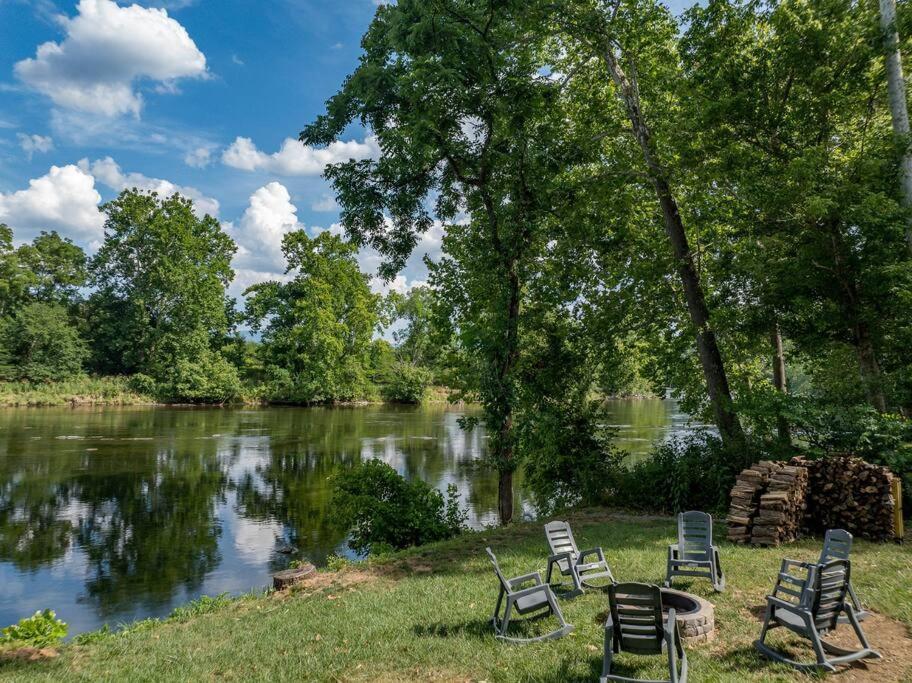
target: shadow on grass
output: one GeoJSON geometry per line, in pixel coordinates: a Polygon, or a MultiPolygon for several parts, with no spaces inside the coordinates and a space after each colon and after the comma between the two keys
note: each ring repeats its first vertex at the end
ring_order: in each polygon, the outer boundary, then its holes
{"type": "Polygon", "coordinates": [[[467,636],[473,638],[494,638],[494,632],[490,619],[476,619],[471,621],[449,623],[441,622],[426,624],[416,624],[412,626],[412,631],[416,636],[424,638],[459,638],[467,636]]]}

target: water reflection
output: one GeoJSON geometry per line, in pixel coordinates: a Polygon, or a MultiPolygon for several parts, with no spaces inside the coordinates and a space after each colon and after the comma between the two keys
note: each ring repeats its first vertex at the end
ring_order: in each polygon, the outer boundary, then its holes
{"type": "MultiPolygon", "coordinates": [[[[444,406],[401,408],[373,407],[346,409],[45,409],[0,411],[0,626],[44,607],[55,608],[74,633],[149,616],[164,616],[176,605],[204,593],[239,592],[267,584],[270,572],[286,566],[291,558],[305,557],[319,564],[331,553],[347,553],[344,531],[329,522],[330,476],[364,458],[379,457],[407,477],[418,477],[442,489],[456,483],[475,527],[496,521],[496,474],[479,465],[487,442],[482,427],[466,434],[456,423],[464,411],[444,406]]],[[[662,438],[678,417],[671,403],[641,401],[613,406],[613,421],[621,425],[621,446],[642,454],[655,438],[662,438]]],[[[518,482],[518,509],[533,512],[518,482]]]]}

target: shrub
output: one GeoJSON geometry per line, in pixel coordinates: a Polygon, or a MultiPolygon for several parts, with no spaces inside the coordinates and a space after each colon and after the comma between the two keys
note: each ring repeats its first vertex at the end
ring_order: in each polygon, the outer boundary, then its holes
{"type": "Polygon", "coordinates": [[[647,459],[635,464],[623,474],[618,485],[617,501],[627,507],[673,513],[694,509],[721,513],[728,506],[728,496],[737,474],[745,467],[763,456],[750,447],[736,454],[725,448],[719,438],[704,432],[697,433],[676,438],[656,446],[647,459]]]}
{"type": "Polygon", "coordinates": [[[374,459],[334,476],[332,500],[337,523],[351,530],[350,546],[358,552],[369,552],[374,546],[387,545],[396,550],[452,537],[464,529],[466,514],[459,507],[456,486],[448,486],[446,501],[441,493],[421,480],[407,480],[382,461],[374,459]]]}
{"type": "Polygon", "coordinates": [[[81,373],[83,364],[88,355],[87,345],[70,321],[65,308],[56,304],[32,303],[19,310],[13,317],[0,322],[0,372],[9,380],[25,380],[39,383],[69,379],[81,373]]]}
{"type": "Polygon", "coordinates": [[[384,385],[382,391],[384,398],[389,401],[401,403],[420,403],[424,397],[426,388],[431,379],[431,373],[425,368],[405,362],[397,362],[392,367],[384,385]]]}
{"type": "Polygon", "coordinates": [[[33,616],[21,619],[18,623],[4,628],[0,637],[0,643],[21,645],[41,648],[57,645],[66,635],[68,630],[66,623],[56,618],[55,612],[51,610],[37,611],[33,616]]]}
{"type": "Polygon", "coordinates": [[[540,404],[533,419],[523,420],[520,426],[519,444],[524,461],[526,483],[533,493],[540,512],[547,515],[557,509],[580,505],[606,504],[618,484],[625,452],[612,445],[618,430],[605,426],[606,417],[598,401],[554,401],[546,406],[540,404]]]}

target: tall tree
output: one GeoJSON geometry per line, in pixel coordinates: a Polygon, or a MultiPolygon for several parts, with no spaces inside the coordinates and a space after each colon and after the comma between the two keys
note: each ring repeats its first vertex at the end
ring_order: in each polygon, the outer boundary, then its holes
{"type": "Polygon", "coordinates": [[[367,276],[360,271],[356,258],[357,247],[326,231],[311,239],[303,230],[285,235],[282,247],[292,279],[287,282],[270,281],[254,285],[244,292],[248,297],[246,315],[254,330],[263,330],[261,352],[270,380],[273,399],[303,403],[364,398],[368,391],[367,371],[370,364],[371,340],[378,323],[379,296],[371,293],[367,276]]]}
{"type": "Polygon", "coordinates": [[[910,127],[907,103],[906,85],[903,73],[900,43],[896,21],[896,0],[879,0],[880,16],[880,25],[883,35],[883,47],[893,130],[899,147],[900,185],[904,206],[909,212],[906,225],[906,237],[908,250],[912,254],[912,140],[910,140],[910,127]]]}
{"type": "Polygon", "coordinates": [[[671,133],[679,122],[676,117],[674,22],[667,10],[650,0],[572,0],[551,6],[553,18],[562,29],[573,50],[580,50],[579,67],[584,67],[589,59],[598,60],[613,85],[615,95],[623,106],[632,134],[639,148],[642,166],[650,182],[659,205],[665,230],[696,341],[696,348],[715,422],[723,439],[731,445],[743,442],[743,431],[734,406],[728,375],[711,317],[706,295],[697,268],[675,190],[674,170],[669,161],[669,144],[657,137],[654,122],[661,119],[660,131],[671,133]]]}
{"type": "Polygon", "coordinates": [[[156,391],[168,399],[223,402],[237,391],[237,374],[221,354],[221,346],[232,322],[228,313],[233,306],[226,289],[234,275],[230,262],[237,248],[215,218],[195,216],[191,201],[176,195],[161,199],[157,194],[128,190],[101,208],[107,214],[104,243],[91,263],[92,283],[96,289],[88,304],[96,363],[104,371],[122,373],[142,372],[156,381],[156,391]]]}
{"type": "Polygon", "coordinates": [[[17,253],[23,268],[27,270],[30,276],[28,295],[31,300],[66,305],[74,302],[80,287],[86,284],[88,276],[86,256],[82,248],[75,244],[68,238],[62,238],[56,231],[46,232],[42,231],[33,241],[18,248],[17,253]]]}
{"type": "Polygon", "coordinates": [[[477,297],[471,300],[481,318],[454,311],[456,320],[473,326],[460,329],[478,370],[474,388],[481,401],[490,438],[490,459],[499,474],[499,516],[504,524],[513,517],[513,473],[517,466],[514,427],[516,368],[519,353],[523,290],[542,215],[548,211],[552,199],[548,181],[560,166],[555,149],[562,123],[556,106],[561,83],[547,76],[543,32],[529,21],[527,3],[517,0],[406,0],[380,7],[362,43],[365,52],[358,67],[327,105],[327,113],[303,131],[301,139],[308,144],[327,144],[338,138],[352,121],[360,120],[378,137],[381,158],[337,165],[326,171],[338,194],[344,228],[357,243],[372,245],[388,258],[381,272],[388,277],[398,270],[435,217],[448,223],[465,213],[469,218],[450,227],[449,253],[465,284],[477,297]]]}
{"type": "Polygon", "coordinates": [[[840,0],[819,3],[791,0],[766,6],[716,0],[691,12],[682,48],[687,90],[693,98],[692,115],[719,163],[717,193],[728,195],[744,228],[737,249],[753,280],[763,284],[766,304],[781,314],[779,321],[800,352],[811,357],[825,355],[836,345],[849,345],[855,352],[861,383],[872,406],[883,412],[888,403],[883,362],[909,319],[898,294],[908,289],[908,253],[904,247],[904,217],[895,182],[894,144],[881,79],[875,75],[881,46],[874,7],[840,0]]]}

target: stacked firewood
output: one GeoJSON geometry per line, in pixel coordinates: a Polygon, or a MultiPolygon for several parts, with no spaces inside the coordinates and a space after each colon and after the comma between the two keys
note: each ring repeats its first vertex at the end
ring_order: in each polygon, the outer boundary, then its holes
{"type": "Polygon", "coordinates": [[[807,469],[809,476],[809,490],[806,516],[804,522],[805,528],[812,532],[822,532],[830,528],[843,528],[857,536],[880,541],[894,537],[894,501],[891,490],[893,475],[888,468],[872,464],[854,456],[833,456],[816,460],[809,460],[799,456],[792,459],[790,464],[807,469]]]}
{"type": "Polygon", "coordinates": [[[757,513],[761,495],[765,492],[772,471],[779,469],[779,463],[764,461],[744,470],[738,475],[731,493],[731,503],[727,519],[728,525],[728,539],[737,543],[746,543],[750,541],[755,517],[757,513]]]}
{"type": "Polygon", "coordinates": [[[777,546],[781,543],[790,542],[798,538],[804,521],[808,486],[808,471],[803,467],[772,463],[778,467],[771,471],[766,491],[761,494],[757,513],[754,518],[750,542],[755,545],[777,546]]]}

